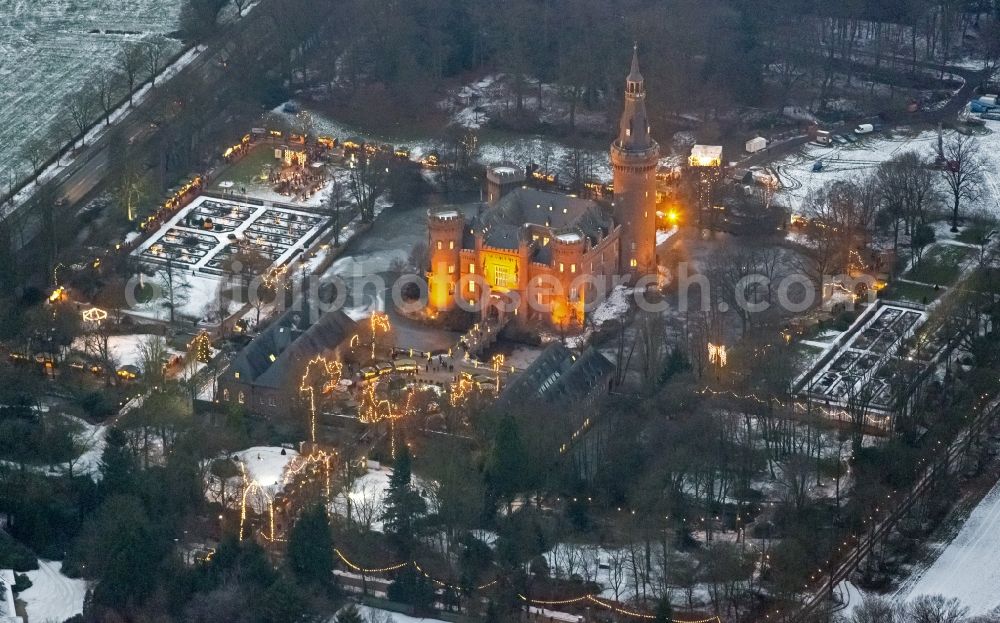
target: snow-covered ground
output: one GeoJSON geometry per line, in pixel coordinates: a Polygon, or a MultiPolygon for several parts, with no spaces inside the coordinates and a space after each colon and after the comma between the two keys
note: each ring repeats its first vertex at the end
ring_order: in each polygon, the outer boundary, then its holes
{"type": "MultiPolygon", "coordinates": [[[[783,187],[776,196],[776,201],[786,205],[796,212],[800,211],[806,197],[812,192],[833,181],[844,180],[858,181],[863,176],[873,174],[879,164],[908,151],[914,151],[926,160],[933,160],[937,149],[937,131],[909,132],[902,128],[883,135],[872,135],[861,139],[856,144],[821,146],[809,143],[801,151],[776,162],[773,167],[783,187]],[[820,160],[824,163],[821,171],[813,171],[813,165],[820,160]]],[[[984,191],[978,202],[966,206],[963,211],[967,214],[979,210],[987,210],[1000,218],[1000,121],[987,121],[983,133],[973,135],[985,165],[984,191]]],[[[945,144],[953,137],[954,131],[946,130],[943,136],[945,144]]]]}
{"type": "MultiPolygon", "coordinates": [[[[368,623],[446,623],[438,619],[414,617],[388,610],[373,607],[365,605],[356,605],[359,611],[364,620],[368,623]]],[[[329,618],[328,623],[336,623],[336,616],[329,618]]]]}
{"type": "Polygon", "coordinates": [[[300,455],[297,451],[281,447],[265,446],[256,446],[226,455],[233,458],[242,470],[241,474],[228,478],[225,483],[211,473],[207,476],[206,499],[228,506],[240,503],[243,492],[243,478],[245,474],[249,487],[253,489],[252,497],[248,499],[258,512],[264,509],[265,498],[271,499],[283,490],[287,480],[287,476],[290,465],[300,455]]]}
{"type": "MultiPolygon", "coordinates": [[[[372,530],[382,532],[383,524],[380,518],[384,505],[384,501],[393,472],[392,468],[370,466],[366,473],[354,480],[346,497],[342,491],[333,500],[331,504],[331,511],[341,516],[347,516],[347,496],[351,500],[351,519],[356,522],[369,525],[372,530]]],[[[414,489],[421,494],[430,507],[429,483],[413,474],[412,481],[414,489]]]]}
{"type": "MultiPolygon", "coordinates": [[[[519,164],[536,163],[544,170],[557,173],[564,178],[570,177],[570,161],[577,152],[580,157],[580,169],[584,177],[594,179],[603,183],[610,182],[612,178],[610,164],[606,150],[575,149],[559,141],[539,136],[526,137],[512,136],[505,137],[491,134],[480,140],[475,157],[476,161],[486,165],[509,161],[519,164]]],[[[431,137],[402,137],[368,132],[330,118],[320,113],[308,112],[313,129],[318,134],[331,136],[342,140],[349,138],[410,148],[410,159],[418,161],[431,152],[441,150],[441,141],[431,137]]],[[[296,115],[283,112],[279,107],[273,113],[292,122],[296,115]]]]}
{"type": "Polygon", "coordinates": [[[19,619],[16,614],[16,608],[12,591],[12,587],[15,582],[14,572],[9,569],[0,569],[0,623],[19,623],[19,619]]]}
{"type": "MultiPolygon", "coordinates": [[[[29,166],[23,159],[23,148],[34,138],[51,134],[60,123],[69,121],[69,98],[86,85],[94,85],[96,73],[114,66],[122,43],[154,35],[166,35],[177,30],[181,4],[173,0],[95,0],[83,3],[47,0],[42,2],[6,2],[0,13],[0,78],[0,177],[7,179],[8,173],[26,174],[29,166]]],[[[180,49],[179,41],[168,39],[166,59],[180,49]]],[[[68,138],[69,132],[53,132],[60,141],[68,138]]]]}
{"type": "Polygon", "coordinates": [[[1000,554],[1000,532],[997,528],[1000,517],[1000,482],[998,482],[973,511],[954,540],[949,543],[929,568],[918,574],[900,589],[896,596],[901,599],[912,599],[921,595],[941,594],[949,598],[957,598],[970,609],[970,615],[984,614],[1000,605],[1000,566],[996,563],[1000,554]]]}
{"type": "Polygon", "coordinates": [[[18,599],[25,603],[25,609],[30,623],[59,623],[82,612],[87,589],[87,582],[82,579],[71,579],[61,573],[62,562],[57,561],[38,560],[39,570],[26,572],[26,574],[32,583],[31,587],[18,595],[18,599]]]}

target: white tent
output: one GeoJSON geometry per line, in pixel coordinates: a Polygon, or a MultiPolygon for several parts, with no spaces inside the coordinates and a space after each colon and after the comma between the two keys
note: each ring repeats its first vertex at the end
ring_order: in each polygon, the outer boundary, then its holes
{"type": "Polygon", "coordinates": [[[758,137],[753,138],[746,142],[745,147],[746,152],[750,153],[754,153],[762,150],[767,147],[767,140],[763,137],[758,136],[758,137]]]}

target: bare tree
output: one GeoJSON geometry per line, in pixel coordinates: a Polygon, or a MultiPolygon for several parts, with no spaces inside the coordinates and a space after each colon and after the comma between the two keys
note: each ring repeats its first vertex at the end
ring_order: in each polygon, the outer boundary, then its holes
{"type": "Polygon", "coordinates": [[[106,125],[110,125],[110,115],[113,111],[116,103],[116,96],[118,92],[117,86],[121,80],[121,75],[115,72],[107,70],[103,70],[97,72],[92,81],[95,89],[96,97],[98,103],[103,111],[106,125]]]}
{"type": "Polygon", "coordinates": [[[168,44],[167,39],[159,35],[156,35],[146,40],[143,45],[143,58],[146,70],[150,78],[150,82],[151,86],[155,86],[156,77],[160,70],[163,59],[168,49],[168,44]]]}
{"type": "Polygon", "coordinates": [[[124,42],[119,50],[117,60],[118,67],[125,79],[129,94],[129,104],[133,104],[133,98],[136,84],[139,74],[145,63],[146,59],[142,44],[134,42],[124,42]]]}
{"type": "Polygon", "coordinates": [[[363,151],[350,162],[349,178],[350,190],[361,214],[362,222],[371,223],[375,217],[375,204],[380,195],[385,191],[388,169],[388,164],[385,158],[378,154],[368,155],[363,151]]]}
{"type": "Polygon", "coordinates": [[[165,371],[164,367],[168,359],[168,355],[165,338],[155,335],[150,335],[139,341],[138,352],[142,366],[144,383],[151,387],[162,387],[165,380],[165,371]]]}
{"type": "Polygon", "coordinates": [[[953,199],[951,232],[958,232],[959,212],[962,200],[973,201],[978,197],[983,183],[984,167],[978,144],[974,139],[961,134],[957,134],[944,145],[945,167],[941,170],[953,199]]]}
{"type": "Polygon", "coordinates": [[[343,185],[338,179],[334,178],[331,183],[330,188],[323,202],[322,207],[323,211],[330,216],[330,225],[333,230],[333,242],[334,246],[339,246],[340,242],[341,230],[344,224],[343,217],[345,198],[345,190],[343,185]]]}
{"type": "Polygon", "coordinates": [[[75,128],[81,137],[82,145],[86,146],[86,132],[90,125],[95,115],[97,108],[97,95],[91,85],[85,85],[68,97],[67,108],[75,128]]]}
{"type": "Polygon", "coordinates": [[[175,321],[175,310],[187,302],[190,288],[190,284],[180,269],[175,258],[171,255],[171,251],[166,251],[167,255],[165,263],[158,273],[160,286],[165,298],[164,305],[169,311],[169,320],[172,325],[175,321]]]}
{"type": "Polygon", "coordinates": [[[20,152],[23,160],[30,166],[32,175],[36,173],[46,158],[50,156],[53,150],[51,144],[44,135],[34,135],[24,144],[20,152]]]}

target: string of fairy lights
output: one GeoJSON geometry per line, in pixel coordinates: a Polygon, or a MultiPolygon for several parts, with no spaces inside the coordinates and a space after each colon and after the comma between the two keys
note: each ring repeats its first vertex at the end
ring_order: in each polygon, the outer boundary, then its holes
{"type": "MultiPolygon", "coordinates": [[[[390,564],[380,567],[365,567],[351,560],[338,548],[334,548],[334,552],[341,561],[354,572],[367,575],[379,575],[392,573],[411,566],[415,570],[437,586],[461,592],[462,587],[435,578],[428,573],[415,561],[404,561],[390,564]]],[[[605,600],[594,594],[588,594],[573,598],[560,600],[541,600],[529,598],[522,594],[518,593],[518,598],[531,606],[539,607],[578,604],[583,602],[587,602],[626,616],[648,620],[655,619],[656,615],[631,610],[605,600]]],[[[722,623],[718,616],[697,620],[682,620],[672,619],[673,623],[722,623]]],[[[499,583],[499,577],[489,582],[475,586],[473,590],[483,590],[491,587],[499,583]]]]}

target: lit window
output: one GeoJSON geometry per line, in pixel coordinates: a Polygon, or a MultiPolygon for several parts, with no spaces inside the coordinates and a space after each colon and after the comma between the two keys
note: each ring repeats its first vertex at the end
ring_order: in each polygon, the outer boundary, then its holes
{"type": "Polygon", "coordinates": [[[565,264],[561,263],[559,265],[559,272],[564,272],[564,265],[565,264]]]}
{"type": "Polygon", "coordinates": [[[234,378],[237,379],[241,378],[240,377],[240,372],[238,371],[237,370],[234,374],[234,378]]]}
{"type": "Polygon", "coordinates": [[[637,261],[634,257],[630,262],[630,266],[634,268],[637,267],[637,261]]]}
{"type": "Polygon", "coordinates": [[[475,264],[473,263],[469,263],[469,267],[468,272],[471,274],[475,274],[475,264]]]}
{"type": "Polygon", "coordinates": [[[469,281],[469,292],[475,292],[475,285],[476,285],[474,281],[469,281]]]}
{"type": "Polygon", "coordinates": [[[454,241],[449,241],[449,249],[453,250],[455,245],[454,241]]]}
{"type": "Polygon", "coordinates": [[[625,133],[627,137],[631,136],[631,130],[630,128],[626,128],[625,133]]]}
{"type": "Polygon", "coordinates": [[[223,400],[228,402],[230,399],[230,393],[228,389],[224,389],[223,392],[223,400]]]}
{"type": "Polygon", "coordinates": [[[238,400],[239,404],[244,404],[245,402],[245,397],[244,392],[240,391],[238,395],[238,400]]]}
{"type": "Polygon", "coordinates": [[[448,270],[448,274],[454,274],[455,270],[455,266],[453,265],[449,265],[448,270]]]}
{"type": "Polygon", "coordinates": [[[269,359],[272,363],[276,361],[276,357],[274,354],[270,354],[269,357],[269,359]]]}
{"type": "Polygon", "coordinates": [[[438,250],[442,250],[443,249],[443,245],[442,241],[437,241],[437,248],[438,250]]]}
{"type": "Polygon", "coordinates": [[[516,286],[516,283],[513,272],[509,267],[497,265],[498,266],[494,266],[493,275],[493,282],[497,287],[504,288],[516,286]]]}
{"type": "Polygon", "coordinates": [[[575,263],[570,265],[570,271],[571,273],[575,273],[576,271],[576,267],[575,263]]]}

